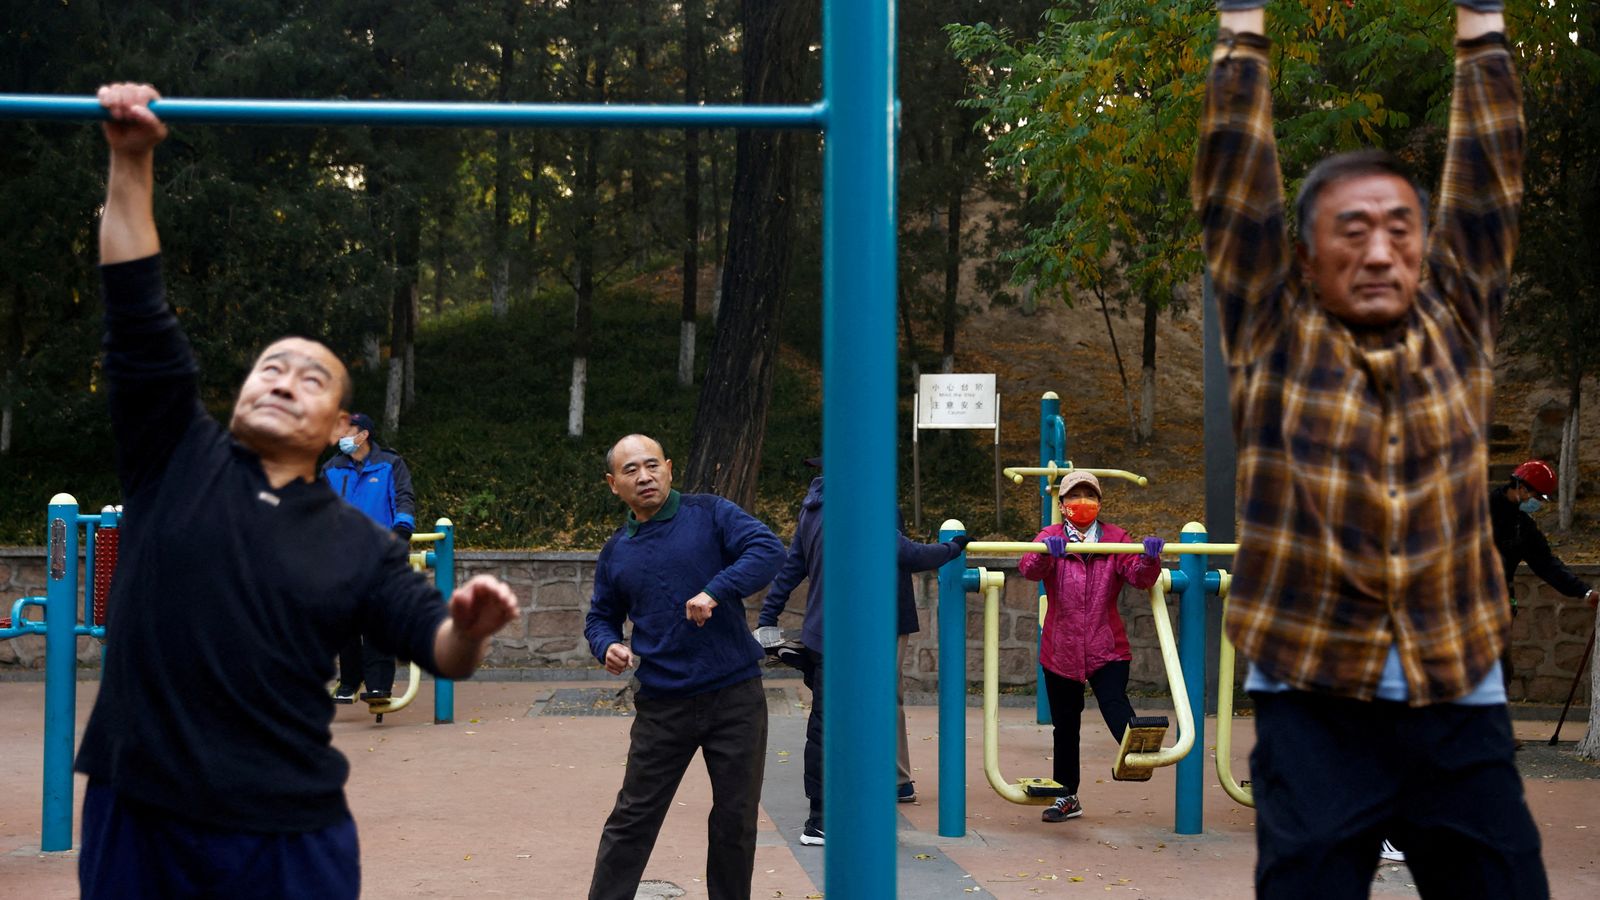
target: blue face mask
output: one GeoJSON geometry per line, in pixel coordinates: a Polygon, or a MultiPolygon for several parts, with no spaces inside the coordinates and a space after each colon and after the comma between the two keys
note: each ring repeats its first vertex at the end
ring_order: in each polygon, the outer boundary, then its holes
{"type": "Polygon", "coordinates": [[[1542,506],[1542,502],[1536,498],[1530,498],[1523,501],[1519,504],[1519,509],[1524,512],[1531,514],[1537,512],[1542,506]]]}
{"type": "Polygon", "coordinates": [[[355,438],[350,436],[344,436],[339,439],[338,446],[341,452],[345,454],[352,454],[358,449],[359,445],[355,438]]]}

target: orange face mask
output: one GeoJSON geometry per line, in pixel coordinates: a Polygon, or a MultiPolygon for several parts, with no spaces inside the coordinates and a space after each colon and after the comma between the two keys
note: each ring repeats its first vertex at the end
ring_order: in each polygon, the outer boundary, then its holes
{"type": "Polygon", "coordinates": [[[1080,529],[1086,528],[1096,520],[1100,509],[1100,500],[1093,498],[1084,497],[1069,499],[1063,502],[1064,513],[1067,520],[1080,529]]]}

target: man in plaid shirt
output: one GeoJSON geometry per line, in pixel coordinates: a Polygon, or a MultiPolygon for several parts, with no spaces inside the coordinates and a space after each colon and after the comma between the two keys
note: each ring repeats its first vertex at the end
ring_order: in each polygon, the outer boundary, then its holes
{"type": "Polygon", "coordinates": [[[1458,0],[1455,78],[1442,189],[1430,231],[1424,196],[1390,155],[1370,150],[1329,157],[1310,171],[1296,203],[1299,238],[1292,261],[1271,119],[1269,41],[1264,35],[1264,0],[1220,0],[1221,28],[1214,54],[1192,191],[1221,316],[1239,458],[1241,537],[1226,629],[1252,667],[1247,685],[1256,703],[1258,741],[1251,758],[1258,835],[1257,892],[1262,897],[1366,897],[1385,835],[1404,850],[1421,893],[1441,897],[1546,897],[1539,837],[1523,797],[1498,662],[1511,623],[1489,523],[1486,441],[1495,346],[1517,234],[1524,142],[1518,85],[1507,49],[1499,0],[1458,0]]]}

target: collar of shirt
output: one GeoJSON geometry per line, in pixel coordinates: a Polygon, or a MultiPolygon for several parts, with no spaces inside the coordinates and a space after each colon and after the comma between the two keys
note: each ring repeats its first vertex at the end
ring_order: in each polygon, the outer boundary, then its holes
{"type": "MultiPolygon", "coordinates": [[[[669,491],[668,498],[659,510],[646,522],[660,522],[669,520],[674,517],[679,509],[681,501],[681,493],[674,489],[669,491]]],[[[626,533],[628,537],[634,536],[643,523],[639,522],[631,510],[627,516],[626,533]]]]}

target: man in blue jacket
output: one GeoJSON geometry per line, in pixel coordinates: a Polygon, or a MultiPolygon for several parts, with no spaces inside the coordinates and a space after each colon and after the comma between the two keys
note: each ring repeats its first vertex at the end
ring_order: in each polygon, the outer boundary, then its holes
{"type": "MultiPolygon", "coordinates": [[[[812,706],[807,725],[803,783],[811,809],[799,840],[805,845],[821,846],[826,842],[823,821],[823,770],[822,747],[823,708],[822,621],[823,617],[822,534],[823,476],[814,477],[802,504],[786,561],[771,585],[758,618],[758,639],[764,646],[778,642],[777,621],[794,589],[803,578],[809,582],[801,636],[811,663],[805,679],[812,692],[812,706]]],[[[935,569],[961,554],[969,539],[965,534],[945,543],[920,544],[900,533],[896,560],[906,589],[899,605],[899,630],[902,635],[916,630],[916,612],[910,592],[909,573],[935,569]]],[[[914,796],[914,788],[907,777],[899,791],[902,796],[914,796]]],[[[820,466],[820,459],[807,462],[820,466]]]]}
{"type": "Polygon", "coordinates": [[[637,433],[620,439],[606,455],[606,482],[631,511],[625,524],[607,541],[598,558],[591,606],[584,631],[594,656],[614,675],[637,664],[636,710],[623,784],[600,840],[589,896],[593,900],[632,900],[677,787],[697,749],[704,755],[714,799],[708,822],[707,889],[711,899],[749,898],[767,735],[766,700],[761,678],[762,649],[748,631],[743,599],[765,586],[783,562],[783,545],[766,526],[724,498],[672,490],[672,463],[656,440],[637,433]],[[624,619],[632,619],[631,647],[621,632],[624,619]]]}
{"type": "MultiPolygon", "coordinates": [[[[322,473],[336,493],[383,527],[389,529],[403,542],[409,542],[415,528],[414,496],[408,467],[399,454],[379,446],[372,436],[375,429],[372,419],[364,413],[351,414],[348,427],[336,443],[341,452],[326,463],[322,473]]],[[[335,703],[348,704],[354,701],[358,687],[364,682],[369,690],[361,694],[362,701],[387,700],[392,694],[396,666],[394,657],[377,650],[358,635],[340,651],[340,678],[335,694],[335,703]]]]}

